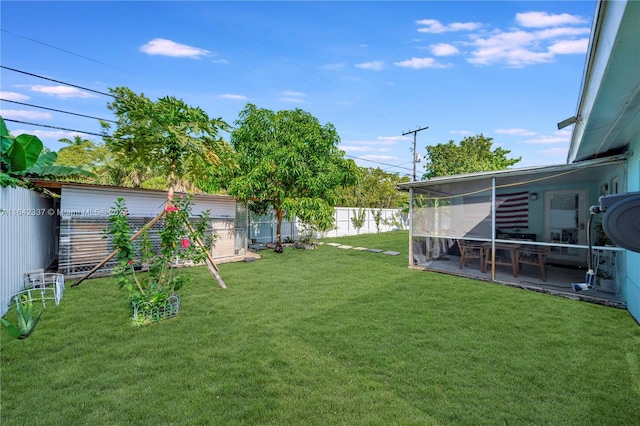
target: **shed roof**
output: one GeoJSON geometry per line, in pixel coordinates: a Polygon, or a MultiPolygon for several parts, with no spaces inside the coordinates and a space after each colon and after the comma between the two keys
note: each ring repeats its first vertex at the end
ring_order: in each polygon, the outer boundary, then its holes
{"type": "MultiPolygon", "coordinates": [[[[87,183],[59,181],[55,181],[36,179],[30,179],[37,187],[49,190],[60,195],[63,187],[74,187],[86,189],[105,190],[113,191],[114,190],[132,193],[140,193],[151,194],[155,193],[162,194],[166,194],[167,190],[160,190],[126,187],[111,185],[103,185],[87,183]]],[[[194,198],[208,198],[213,199],[217,198],[226,200],[235,198],[229,195],[221,194],[193,194],[194,198]]],[[[182,192],[176,192],[176,194],[180,194],[182,192]]]]}

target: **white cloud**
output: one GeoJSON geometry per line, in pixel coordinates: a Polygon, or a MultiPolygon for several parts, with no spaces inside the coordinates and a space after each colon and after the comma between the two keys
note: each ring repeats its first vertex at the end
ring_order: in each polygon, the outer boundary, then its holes
{"type": "Polygon", "coordinates": [[[29,96],[14,92],[2,91],[0,91],[0,98],[5,99],[11,101],[23,102],[31,98],[29,96]]]}
{"type": "Polygon", "coordinates": [[[384,69],[384,63],[383,61],[375,60],[377,61],[372,61],[359,64],[356,64],[355,66],[362,69],[377,71],[384,69]]]}
{"type": "Polygon", "coordinates": [[[399,160],[399,158],[394,156],[382,155],[367,155],[359,157],[362,159],[376,161],[392,161],[399,160]]]}
{"type": "Polygon", "coordinates": [[[480,65],[488,65],[496,63],[504,63],[513,67],[521,67],[525,65],[550,62],[554,60],[556,54],[582,53],[586,52],[586,45],[589,41],[575,40],[574,36],[590,32],[588,28],[555,28],[553,29],[530,32],[519,30],[495,33],[485,38],[481,37],[476,38],[473,43],[476,47],[468,61],[473,64],[480,65]]]}
{"type": "Polygon", "coordinates": [[[32,91],[54,96],[61,98],[88,98],[97,97],[97,96],[81,90],[77,88],[66,86],[53,86],[31,85],[33,86],[28,86],[32,91]]]}
{"type": "Polygon", "coordinates": [[[512,128],[508,129],[496,129],[494,132],[497,134],[502,134],[516,136],[532,136],[536,134],[536,132],[526,130],[526,129],[515,128],[512,128]]]}
{"type": "Polygon", "coordinates": [[[368,146],[361,146],[345,145],[341,145],[340,148],[346,152],[353,153],[364,152],[368,152],[372,149],[368,146]]]}
{"type": "Polygon", "coordinates": [[[590,33],[590,29],[585,27],[581,28],[574,28],[562,27],[560,28],[556,28],[541,30],[530,33],[535,40],[541,40],[552,39],[560,37],[573,37],[588,34],[590,33]]]}
{"type": "Polygon", "coordinates": [[[283,96],[294,97],[303,97],[307,96],[306,93],[301,92],[289,91],[285,91],[281,93],[283,96]]]}
{"type": "Polygon", "coordinates": [[[420,58],[412,57],[411,59],[394,63],[394,65],[407,68],[419,69],[426,68],[435,68],[440,69],[450,67],[447,65],[442,64],[431,58],[420,58]]]}
{"type": "Polygon", "coordinates": [[[223,94],[218,97],[225,99],[240,100],[246,100],[249,98],[245,96],[244,95],[232,94],[223,94]]]}
{"type": "Polygon", "coordinates": [[[530,28],[532,27],[537,28],[553,26],[566,25],[583,24],[587,22],[584,18],[578,16],[565,13],[561,14],[549,14],[546,12],[525,12],[525,13],[516,13],[516,22],[521,26],[530,28]]]}
{"type": "Polygon", "coordinates": [[[569,149],[565,148],[549,148],[551,149],[540,150],[536,153],[546,156],[552,156],[567,155],[569,149]]]}
{"type": "Polygon", "coordinates": [[[550,52],[556,54],[579,54],[586,53],[588,46],[589,41],[586,37],[582,39],[574,40],[566,40],[560,41],[548,47],[550,52]]]}
{"type": "Polygon", "coordinates": [[[380,136],[376,139],[382,144],[390,144],[388,145],[395,144],[401,141],[407,141],[412,139],[406,136],[380,136]]]}
{"type": "Polygon", "coordinates": [[[328,70],[340,70],[344,68],[345,67],[345,63],[343,62],[337,62],[339,63],[335,63],[327,64],[323,65],[322,68],[328,70]]]}
{"type": "Polygon", "coordinates": [[[423,27],[417,29],[418,32],[429,33],[440,33],[458,31],[472,31],[479,28],[483,25],[475,22],[459,23],[452,23],[448,25],[444,25],[437,20],[433,19],[425,19],[421,20],[415,21],[416,24],[423,27]]]}
{"type": "Polygon", "coordinates": [[[523,28],[506,31],[497,30],[486,36],[476,35],[470,36],[471,44],[474,48],[468,62],[478,65],[487,65],[502,63],[512,67],[521,67],[532,64],[552,62],[557,54],[585,54],[589,40],[583,36],[590,34],[590,28],[585,26],[575,27],[567,26],[577,24],[584,24],[586,20],[577,16],[566,14],[551,15],[545,12],[528,12],[516,15],[516,20],[523,28]],[[529,28],[536,28],[536,30],[529,30],[529,28]]]}
{"type": "Polygon", "coordinates": [[[174,57],[200,58],[209,55],[211,52],[205,49],[190,46],[165,39],[160,38],[156,38],[141,46],[139,50],[150,55],[158,55],[174,57]]]}
{"type": "Polygon", "coordinates": [[[294,97],[282,97],[278,99],[283,102],[294,103],[305,103],[307,102],[303,99],[298,98],[294,97]]]}
{"type": "Polygon", "coordinates": [[[437,56],[447,56],[454,55],[459,53],[459,49],[451,44],[445,43],[440,43],[438,44],[434,44],[430,46],[432,53],[437,56]]]}
{"type": "Polygon", "coordinates": [[[568,143],[570,139],[568,136],[560,135],[554,136],[543,136],[525,141],[525,143],[532,144],[551,144],[568,143]]]}
{"type": "Polygon", "coordinates": [[[366,48],[370,47],[368,45],[363,43],[364,44],[359,44],[358,46],[362,48],[366,48]]]}
{"type": "Polygon", "coordinates": [[[383,145],[386,146],[390,145],[394,145],[399,142],[404,141],[408,141],[412,139],[406,136],[380,136],[373,140],[353,141],[349,141],[350,144],[360,145],[377,146],[383,145]]]}
{"type": "Polygon", "coordinates": [[[33,111],[23,110],[1,110],[0,114],[3,118],[7,119],[22,120],[49,120],[54,116],[50,113],[46,112],[33,111]]]}
{"type": "Polygon", "coordinates": [[[44,141],[45,139],[50,140],[54,140],[56,141],[63,138],[72,139],[76,136],[88,137],[90,136],[79,132],[72,132],[57,130],[44,130],[22,129],[15,129],[10,132],[15,135],[24,134],[29,134],[34,135],[44,141]]]}

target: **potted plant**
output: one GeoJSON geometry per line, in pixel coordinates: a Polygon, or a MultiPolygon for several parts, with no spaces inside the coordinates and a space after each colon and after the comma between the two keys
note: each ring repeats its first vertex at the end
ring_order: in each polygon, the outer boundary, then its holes
{"type": "Polygon", "coordinates": [[[141,246],[139,251],[141,262],[136,261],[135,248],[130,236],[131,232],[127,219],[127,211],[124,199],[118,197],[111,216],[109,229],[105,231],[105,238],[110,237],[112,244],[119,249],[116,259],[118,264],[112,273],[117,276],[120,287],[128,291],[134,325],[141,325],[176,316],[180,306],[178,291],[189,282],[190,276],[180,272],[174,267],[178,261],[196,264],[203,263],[207,255],[192,241],[204,241],[203,245],[208,250],[213,243],[214,236],[208,236],[206,231],[209,225],[208,211],[201,214],[199,221],[193,226],[189,224],[191,197],[177,197],[165,208],[164,227],[160,233],[160,250],[154,251],[149,238],[143,233],[141,246]],[[139,264],[148,268],[148,274],[141,274],[137,272],[139,264]]]}

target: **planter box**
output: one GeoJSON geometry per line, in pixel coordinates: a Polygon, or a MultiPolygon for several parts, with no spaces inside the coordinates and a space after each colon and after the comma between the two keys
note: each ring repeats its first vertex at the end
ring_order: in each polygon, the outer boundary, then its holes
{"type": "Polygon", "coordinates": [[[174,317],[179,313],[180,303],[178,294],[173,294],[161,305],[153,305],[149,302],[136,303],[132,301],[133,311],[133,320],[134,324],[139,325],[147,324],[174,317]]]}

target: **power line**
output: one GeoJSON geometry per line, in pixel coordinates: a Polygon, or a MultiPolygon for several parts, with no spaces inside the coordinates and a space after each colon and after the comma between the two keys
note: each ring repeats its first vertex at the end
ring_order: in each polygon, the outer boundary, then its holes
{"type": "Polygon", "coordinates": [[[26,103],[0,98],[0,101],[7,102],[37,108],[43,109],[51,111],[83,117],[88,118],[109,122],[117,124],[117,122],[113,120],[110,120],[92,116],[77,113],[50,108],[26,103]]]}
{"type": "Polygon", "coordinates": [[[2,65],[0,65],[0,68],[27,75],[54,82],[72,87],[73,87],[110,97],[117,98],[116,96],[111,94],[80,86],[58,80],[53,79],[35,74],[28,72],[16,69],[2,65]]]}
{"type": "Polygon", "coordinates": [[[103,137],[107,135],[73,129],[66,128],[42,124],[27,122],[19,120],[8,119],[4,119],[5,122],[11,122],[29,125],[31,126],[40,127],[50,128],[58,130],[62,130],[67,131],[79,133],[103,137]]]}
{"type": "Polygon", "coordinates": [[[345,154],[345,156],[354,159],[371,162],[374,163],[391,167],[405,169],[411,171],[411,169],[404,167],[396,165],[385,163],[380,162],[360,157],[357,157],[345,154]]]}
{"type": "Polygon", "coordinates": [[[38,40],[8,31],[4,29],[0,29],[0,31],[10,34],[15,36],[53,49],[58,50],[71,55],[79,57],[83,59],[97,63],[112,68],[129,73],[133,75],[139,76],[140,75],[131,72],[97,60],[74,52],[52,45],[38,40]]]}

